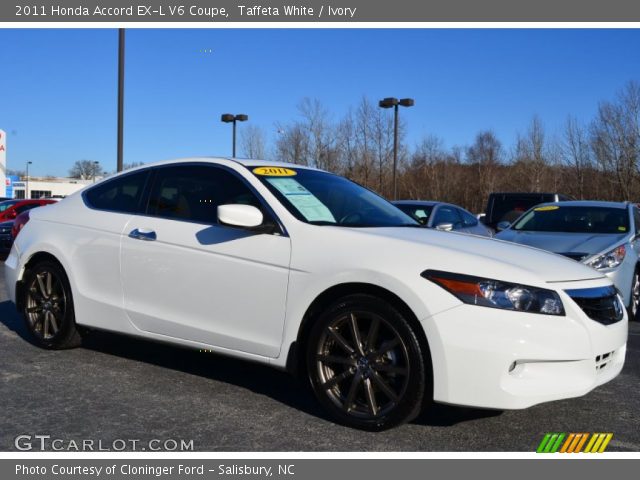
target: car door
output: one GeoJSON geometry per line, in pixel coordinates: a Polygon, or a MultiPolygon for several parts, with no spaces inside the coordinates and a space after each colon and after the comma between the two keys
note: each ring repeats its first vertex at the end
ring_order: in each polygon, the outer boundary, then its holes
{"type": "Polygon", "coordinates": [[[158,168],[153,179],[146,215],[132,218],[126,228],[121,250],[122,278],[125,309],[132,323],[141,330],[160,335],[273,358],[279,353],[284,321],[291,246],[289,238],[281,229],[268,235],[222,225],[217,222],[217,205],[243,202],[259,207],[267,217],[274,215],[240,174],[222,167],[203,164],[189,164],[158,168]]]}

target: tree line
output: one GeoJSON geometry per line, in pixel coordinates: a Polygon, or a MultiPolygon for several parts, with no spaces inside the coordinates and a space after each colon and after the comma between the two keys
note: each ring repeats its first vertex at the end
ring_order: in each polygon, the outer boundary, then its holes
{"type": "MultiPolygon", "coordinates": [[[[459,204],[473,212],[483,211],[488,194],[493,191],[556,192],[570,195],[578,199],[620,200],[640,201],[640,83],[631,80],[610,99],[601,101],[593,118],[583,122],[569,115],[561,131],[548,132],[538,115],[532,118],[526,131],[518,134],[509,148],[489,129],[478,132],[470,145],[446,147],[443,139],[434,134],[426,135],[414,146],[406,145],[407,123],[401,119],[399,127],[398,174],[399,199],[431,199],[459,204]]],[[[392,195],[393,116],[369,99],[363,98],[337,121],[319,100],[305,98],[298,105],[298,117],[288,123],[275,125],[278,134],[270,148],[264,130],[254,125],[243,126],[240,136],[240,152],[247,158],[265,158],[317,167],[343,175],[387,197],[392,195]]]]}

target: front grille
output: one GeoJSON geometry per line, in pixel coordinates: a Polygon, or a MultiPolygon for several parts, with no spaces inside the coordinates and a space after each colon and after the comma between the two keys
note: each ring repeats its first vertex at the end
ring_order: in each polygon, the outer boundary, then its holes
{"type": "Polygon", "coordinates": [[[561,255],[577,261],[581,261],[589,255],[589,254],[585,253],[571,252],[561,252],[563,253],[558,253],[561,255]]]}
{"type": "Polygon", "coordinates": [[[624,314],[622,304],[617,294],[615,287],[610,286],[608,287],[603,287],[584,289],[576,289],[566,290],[566,292],[578,305],[585,313],[590,318],[604,325],[609,325],[617,322],[623,319],[624,314]]]}
{"type": "Polygon", "coordinates": [[[595,359],[595,367],[597,372],[599,372],[606,368],[608,366],[614,355],[615,351],[607,353],[600,355],[598,355],[595,359]]]}

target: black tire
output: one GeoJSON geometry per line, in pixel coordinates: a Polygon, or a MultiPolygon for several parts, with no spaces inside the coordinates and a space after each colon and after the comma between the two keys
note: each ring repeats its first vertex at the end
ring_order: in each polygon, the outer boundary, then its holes
{"type": "Polygon", "coordinates": [[[24,284],[21,302],[24,321],[36,344],[46,349],[65,349],[77,347],[81,344],[81,336],[76,326],[71,289],[67,276],[63,268],[57,263],[46,259],[29,268],[24,275],[24,284]]]}
{"type": "Polygon", "coordinates": [[[628,312],[629,321],[638,321],[640,306],[640,269],[636,268],[632,281],[631,292],[630,292],[628,312]]]}
{"type": "Polygon", "coordinates": [[[307,372],[311,386],[317,399],[333,418],[347,426],[373,431],[385,430],[412,420],[420,413],[427,387],[428,355],[425,355],[416,334],[408,321],[397,309],[377,297],[359,294],[345,297],[322,313],[311,328],[306,347],[307,372]]]}

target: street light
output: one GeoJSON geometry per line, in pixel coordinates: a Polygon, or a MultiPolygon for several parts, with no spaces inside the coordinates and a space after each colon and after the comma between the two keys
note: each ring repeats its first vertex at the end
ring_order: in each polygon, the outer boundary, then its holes
{"type": "Polygon", "coordinates": [[[396,177],[397,167],[398,133],[398,106],[410,107],[415,105],[414,99],[406,98],[398,100],[397,98],[389,97],[379,101],[379,107],[387,109],[388,108],[394,108],[394,136],[393,159],[393,199],[397,201],[397,181],[396,177]]]}
{"type": "Polygon", "coordinates": [[[29,199],[29,165],[33,164],[32,163],[32,161],[27,161],[26,164],[26,180],[25,195],[25,199],[29,199]]]}
{"type": "Polygon", "coordinates": [[[232,144],[232,157],[235,158],[236,154],[236,121],[248,121],[248,115],[244,114],[239,114],[235,115],[226,113],[221,115],[221,121],[225,123],[233,123],[232,144]]]}
{"type": "Polygon", "coordinates": [[[124,113],[124,86],[125,64],[125,29],[120,27],[118,38],[118,81],[117,116],[117,172],[121,172],[123,169],[123,135],[124,121],[123,117],[124,113]]]}

